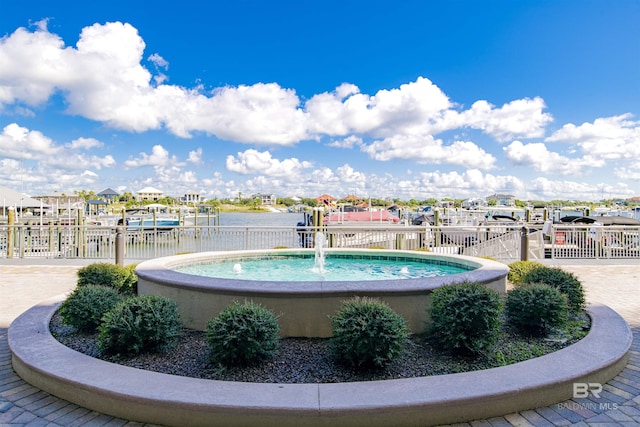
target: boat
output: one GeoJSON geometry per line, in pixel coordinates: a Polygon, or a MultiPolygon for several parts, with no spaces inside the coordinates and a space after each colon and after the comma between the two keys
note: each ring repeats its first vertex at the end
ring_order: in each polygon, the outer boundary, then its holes
{"type": "Polygon", "coordinates": [[[181,224],[177,218],[164,218],[142,217],[137,218],[127,218],[127,229],[130,230],[140,229],[145,230],[171,230],[179,226],[181,224]]]}
{"type": "Polygon", "coordinates": [[[589,224],[609,226],[640,226],[640,220],[625,216],[619,215],[584,216],[569,215],[560,219],[560,222],[564,224],[589,224]]]}
{"type": "Polygon", "coordinates": [[[193,208],[189,207],[181,207],[183,225],[191,227],[196,226],[208,226],[219,225],[219,220],[218,209],[206,204],[201,204],[193,208]]]}
{"type": "MultiPolygon", "coordinates": [[[[180,226],[180,221],[178,217],[170,214],[158,213],[158,211],[154,211],[150,212],[146,209],[131,209],[126,211],[126,215],[124,219],[127,230],[157,230],[168,231],[180,226]]],[[[118,219],[118,225],[123,225],[123,218],[118,219]]]]}

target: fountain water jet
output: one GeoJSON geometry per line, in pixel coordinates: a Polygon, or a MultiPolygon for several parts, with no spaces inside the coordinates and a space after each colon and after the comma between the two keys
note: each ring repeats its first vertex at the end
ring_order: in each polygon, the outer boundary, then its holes
{"type": "Polygon", "coordinates": [[[325,273],[325,253],[324,249],[326,245],[326,238],[323,232],[317,232],[315,238],[315,258],[314,267],[313,271],[322,275],[326,274],[325,273]]]}

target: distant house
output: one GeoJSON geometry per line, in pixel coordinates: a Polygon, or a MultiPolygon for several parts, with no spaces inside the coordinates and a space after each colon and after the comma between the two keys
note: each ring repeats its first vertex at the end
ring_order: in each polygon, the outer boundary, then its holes
{"type": "Polygon", "coordinates": [[[251,197],[254,199],[258,198],[260,201],[261,205],[267,206],[271,206],[276,204],[277,200],[275,194],[262,194],[258,193],[260,194],[255,194],[251,197]]]}
{"type": "Polygon", "coordinates": [[[485,200],[478,198],[469,198],[471,199],[464,200],[461,205],[462,208],[472,210],[485,208],[487,204],[485,200]]]}
{"type": "Polygon", "coordinates": [[[336,199],[336,198],[327,194],[323,194],[323,195],[316,197],[316,201],[318,205],[318,206],[331,205],[336,199]]]}
{"type": "Polygon", "coordinates": [[[364,199],[360,197],[353,195],[347,195],[347,196],[338,200],[339,203],[342,203],[354,205],[359,205],[364,203],[364,199]]]}
{"type": "Polygon", "coordinates": [[[44,204],[49,205],[56,211],[58,212],[65,209],[80,209],[84,207],[85,202],[84,198],[78,195],[67,195],[56,191],[56,192],[47,195],[39,196],[34,196],[34,198],[43,202],[44,204]]]}
{"type": "Polygon", "coordinates": [[[163,192],[159,190],[152,187],[145,187],[137,192],[136,196],[136,200],[140,202],[143,201],[157,201],[164,197],[163,192]]]}
{"type": "Polygon", "coordinates": [[[179,202],[185,204],[197,204],[201,203],[202,199],[200,194],[196,192],[187,192],[182,196],[178,198],[179,202]]]}
{"type": "Polygon", "coordinates": [[[110,188],[108,188],[104,190],[97,194],[98,198],[105,201],[109,203],[112,203],[118,199],[120,195],[114,190],[110,188]]]}
{"type": "Polygon", "coordinates": [[[493,194],[495,195],[488,196],[486,199],[487,201],[492,199],[496,201],[496,205],[499,206],[504,206],[511,207],[515,206],[515,196],[507,194],[493,194]]]}

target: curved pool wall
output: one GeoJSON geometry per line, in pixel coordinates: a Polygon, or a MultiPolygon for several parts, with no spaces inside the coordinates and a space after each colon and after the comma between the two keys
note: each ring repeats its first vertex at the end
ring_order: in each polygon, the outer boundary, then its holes
{"type": "Polygon", "coordinates": [[[505,293],[508,267],[501,263],[480,258],[452,255],[443,255],[417,251],[389,251],[373,249],[325,249],[326,256],[339,255],[419,259],[435,263],[451,264],[473,269],[462,273],[427,278],[365,281],[306,281],[288,282],[263,280],[255,281],[198,276],[178,272],[173,269],[186,266],[212,262],[241,262],[246,259],[274,256],[304,256],[314,253],[313,249],[279,249],[275,250],[208,252],[172,256],[141,262],[136,269],[138,277],[138,294],[143,295],[160,295],[176,300],[184,327],[205,331],[207,322],[233,302],[249,300],[262,305],[279,316],[280,335],[284,337],[330,337],[332,333],[329,316],[335,314],[344,300],[356,296],[370,297],[381,299],[406,320],[410,333],[424,333],[430,322],[428,312],[431,302],[431,292],[442,286],[468,281],[481,283],[501,293],[505,293]]]}

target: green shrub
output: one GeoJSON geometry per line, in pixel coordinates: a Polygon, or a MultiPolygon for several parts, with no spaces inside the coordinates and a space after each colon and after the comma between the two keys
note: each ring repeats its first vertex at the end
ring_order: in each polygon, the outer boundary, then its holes
{"type": "Polygon", "coordinates": [[[512,290],[507,294],[506,307],[506,312],[508,320],[518,331],[526,335],[543,336],[549,333],[552,329],[565,326],[567,321],[567,297],[558,289],[548,285],[534,283],[521,286],[512,290]]]}
{"type": "Polygon", "coordinates": [[[508,275],[507,277],[509,281],[515,285],[519,285],[523,284],[524,276],[534,269],[540,267],[544,267],[544,265],[538,262],[532,261],[515,261],[508,265],[509,269],[508,275]]]}
{"type": "Polygon", "coordinates": [[[122,297],[115,289],[102,286],[90,285],[79,287],[78,286],[60,306],[59,313],[64,323],[84,332],[95,332],[101,321],[102,317],[122,300],[122,297]]]}
{"type": "Polygon", "coordinates": [[[406,321],[383,302],[374,299],[357,297],[343,302],[337,315],[330,317],[333,333],[330,343],[334,355],[338,361],[352,367],[368,367],[381,368],[401,354],[408,336],[406,321]]]}
{"type": "Polygon", "coordinates": [[[500,318],[502,311],[502,303],[500,295],[495,291],[479,283],[464,282],[459,284],[438,288],[432,294],[432,305],[430,313],[432,323],[429,332],[435,344],[442,349],[455,353],[475,355],[485,350],[492,345],[498,334],[500,327],[500,318]]]}
{"type": "Polygon", "coordinates": [[[273,356],[279,347],[279,332],[278,317],[266,308],[253,302],[235,303],[227,307],[214,318],[209,321],[206,328],[206,337],[210,347],[211,358],[222,365],[227,366],[237,365],[242,366],[252,365],[273,356]]]}
{"type": "Polygon", "coordinates": [[[104,286],[113,288],[122,294],[127,295],[135,295],[137,291],[137,276],[135,273],[135,264],[128,266],[122,266],[106,263],[94,263],[79,269],[77,273],[78,277],[77,286],[93,285],[104,286]]]}
{"type": "Polygon", "coordinates": [[[121,355],[133,355],[145,352],[161,351],[171,345],[180,332],[181,325],[176,302],[168,298],[154,295],[149,295],[129,298],[118,304],[113,309],[106,313],[99,328],[98,340],[100,348],[107,353],[121,355]]]}
{"type": "Polygon", "coordinates": [[[122,287],[121,292],[125,294],[132,295],[137,295],[137,289],[138,277],[135,271],[137,264],[130,264],[123,267],[128,271],[128,276],[122,287]]]}
{"type": "Polygon", "coordinates": [[[568,305],[569,311],[576,313],[582,311],[585,305],[585,298],[583,286],[579,280],[571,273],[558,268],[542,267],[533,269],[525,275],[523,283],[541,283],[549,285],[556,288],[568,297],[568,305]]]}

